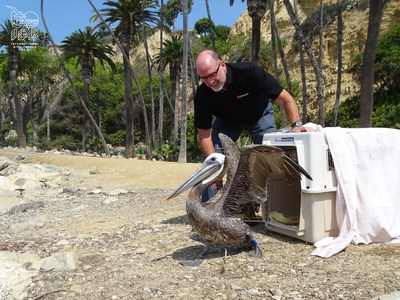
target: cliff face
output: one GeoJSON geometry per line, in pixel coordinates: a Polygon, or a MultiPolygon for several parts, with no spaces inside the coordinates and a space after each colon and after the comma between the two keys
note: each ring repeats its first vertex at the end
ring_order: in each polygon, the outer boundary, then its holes
{"type": "MultiPolygon", "coordinates": [[[[351,60],[355,55],[364,49],[368,25],[368,9],[363,9],[356,8],[343,11],[343,36],[342,57],[343,67],[341,93],[341,101],[359,93],[359,83],[352,74],[345,71],[350,67],[351,60]]],[[[325,110],[328,111],[333,107],[335,97],[337,81],[337,23],[336,21],[325,28],[323,39],[323,66],[324,86],[326,101],[325,110]]],[[[282,0],[279,0],[275,6],[276,16],[280,33],[280,37],[288,42],[285,49],[286,57],[288,62],[289,70],[292,80],[301,81],[299,58],[299,53],[293,50],[292,43],[295,31],[282,0]]],[[[316,81],[314,72],[306,53],[305,55],[306,63],[307,88],[309,107],[309,114],[312,119],[317,115],[316,87],[316,81]]],[[[392,0],[386,4],[384,11],[380,30],[381,34],[387,32],[387,30],[400,21],[400,1],[392,0]]],[[[251,20],[246,11],[244,11],[231,30],[230,37],[251,33],[251,20]]],[[[304,21],[309,16],[317,10],[319,10],[319,0],[301,0],[298,7],[300,21],[304,21]]],[[[261,31],[262,33],[262,39],[269,41],[271,37],[270,16],[269,10],[262,19],[261,31]]],[[[312,43],[313,53],[318,59],[319,39],[317,36],[312,43]]],[[[324,5],[335,4],[337,0],[324,0],[324,5]]]]}

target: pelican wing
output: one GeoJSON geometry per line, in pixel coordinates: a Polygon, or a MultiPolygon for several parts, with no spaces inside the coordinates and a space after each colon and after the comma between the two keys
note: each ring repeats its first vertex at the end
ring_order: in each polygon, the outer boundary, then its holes
{"type": "Polygon", "coordinates": [[[261,188],[265,189],[268,177],[273,173],[283,179],[288,183],[292,183],[296,179],[301,179],[301,174],[305,175],[308,179],[312,180],[311,176],[297,163],[287,156],[282,149],[277,147],[264,145],[255,145],[242,148],[242,157],[247,157],[248,161],[249,174],[254,182],[256,184],[261,188]]]}
{"type": "Polygon", "coordinates": [[[225,191],[224,208],[225,213],[230,216],[242,213],[245,206],[251,202],[264,203],[267,199],[267,180],[270,175],[274,174],[280,177],[287,182],[290,183],[296,179],[300,179],[302,173],[311,180],[311,176],[299,165],[287,156],[281,148],[264,145],[252,145],[240,149],[240,156],[237,162],[237,167],[230,166],[229,156],[227,156],[228,168],[233,168],[235,172],[231,176],[227,178],[227,186],[225,191]]]}

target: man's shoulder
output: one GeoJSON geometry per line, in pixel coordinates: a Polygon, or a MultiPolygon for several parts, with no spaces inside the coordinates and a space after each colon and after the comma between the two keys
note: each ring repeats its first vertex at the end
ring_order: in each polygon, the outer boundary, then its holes
{"type": "Polygon", "coordinates": [[[251,62],[239,62],[235,63],[227,63],[227,65],[233,69],[241,69],[239,70],[253,69],[258,67],[257,65],[251,62]]]}
{"type": "Polygon", "coordinates": [[[247,77],[251,78],[254,76],[259,76],[265,73],[265,71],[263,68],[256,64],[251,62],[239,62],[235,63],[227,64],[230,69],[235,77],[234,73],[235,74],[241,74],[246,76],[247,77]]]}
{"type": "Polygon", "coordinates": [[[205,103],[210,101],[210,98],[214,96],[214,94],[210,88],[208,87],[203,83],[201,84],[200,84],[196,90],[196,91],[194,99],[195,104],[200,105],[205,105],[205,103]]]}

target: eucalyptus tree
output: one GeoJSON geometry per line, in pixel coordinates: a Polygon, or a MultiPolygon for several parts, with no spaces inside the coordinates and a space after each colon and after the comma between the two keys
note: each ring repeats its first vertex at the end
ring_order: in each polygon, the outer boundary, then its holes
{"type": "Polygon", "coordinates": [[[171,37],[166,39],[163,44],[163,52],[155,55],[155,62],[159,64],[160,61],[163,60],[163,65],[159,66],[165,68],[169,65],[172,94],[174,95],[174,104],[172,108],[174,112],[174,119],[173,117],[174,127],[173,136],[174,144],[178,145],[179,116],[179,83],[181,75],[183,58],[183,41],[182,36],[176,35],[172,35],[171,37]]]}
{"type": "Polygon", "coordinates": [[[324,93],[322,71],[315,56],[312,51],[311,45],[309,41],[305,36],[298,19],[295,13],[292,5],[289,0],[283,0],[285,6],[294,27],[298,36],[298,38],[308,55],[311,61],[315,75],[316,75],[317,87],[318,114],[318,121],[321,126],[324,126],[324,93]]]}
{"type": "MultiPolygon", "coordinates": [[[[319,19],[319,71],[319,77],[320,75],[322,79],[323,77],[323,44],[324,24],[324,9],[323,0],[320,0],[319,19]]],[[[323,114],[320,114],[320,120],[322,116],[322,123],[324,126],[325,112],[325,97],[324,93],[322,93],[322,97],[319,101],[319,111],[323,111],[323,114]]]]}
{"type": "Polygon", "coordinates": [[[183,54],[182,73],[182,96],[181,117],[180,130],[181,128],[180,137],[180,147],[178,159],[178,162],[182,163],[186,163],[187,135],[187,107],[188,97],[187,93],[188,71],[188,47],[189,43],[188,41],[189,37],[188,32],[188,0],[182,0],[183,12],[183,46],[182,50],[183,54]]]}
{"type": "Polygon", "coordinates": [[[23,125],[22,106],[19,97],[18,93],[17,74],[19,66],[19,49],[20,45],[27,41],[18,39],[18,35],[15,35],[15,31],[16,29],[15,24],[19,25],[18,24],[7,19],[1,26],[0,31],[0,46],[5,46],[7,51],[8,59],[8,68],[11,84],[11,91],[14,102],[16,119],[16,130],[18,137],[18,146],[22,148],[26,148],[26,137],[23,130],[23,125]]]}
{"type": "MultiPolygon", "coordinates": [[[[258,63],[259,61],[259,56],[261,41],[261,20],[266,12],[267,6],[267,0],[247,0],[248,13],[252,20],[252,61],[258,63]]],[[[231,7],[234,3],[234,0],[230,0],[231,7]]],[[[244,0],[241,1],[244,2],[244,0]]]]}
{"type": "MultiPolygon", "coordinates": [[[[159,74],[160,87],[159,88],[159,104],[158,123],[157,140],[156,138],[157,148],[161,146],[163,140],[164,118],[164,69],[165,68],[161,67],[158,74],[159,74]]],[[[162,67],[164,65],[163,56],[163,51],[164,29],[164,1],[160,0],[160,24],[159,28],[160,32],[160,59],[159,63],[162,67]]]]}
{"type": "MultiPolygon", "coordinates": [[[[302,45],[300,45],[299,50],[299,55],[300,67],[302,86],[302,122],[305,124],[307,121],[307,102],[308,104],[307,97],[307,80],[305,68],[304,54],[304,50],[302,45]]],[[[298,13],[298,0],[294,0],[294,12],[297,19],[299,18],[298,13]]],[[[269,0],[272,1],[274,0],[269,0]]]]}
{"type": "Polygon", "coordinates": [[[337,0],[337,50],[338,48],[337,55],[337,69],[338,71],[337,76],[337,80],[335,100],[333,115],[333,122],[332,126],[335,127],[337,124],[338,111],[341,92],[342,70],[342,51],[343,31],[342,8],[342,0],[337,0]]]}
{"type": "Polygon", "coordinates": [[[156,134],[155,132],[156,128],[155,113],[155,108],[154,93],[152,79],[152,70],[151,59],[149,51],[149,49],[147,41],[147,34],[146,29],[143,25],[143,43],[145,51],[145,56],[147,69],[147,73],[149,82],[150,102],[151,112],[151,139],[150,139],[146,148],[150,149],[151,153],[153,150],[156,138],[156,134]]]}
{"type": "Polygon", "coordinates": [[[42,124],[43,118],[48,111],[48,102],[50,96],[59,85],[59,81],[64,81],[59,66],[57,59],[51,53],[50,48],[38,46],[27,51],[21,52],[19,74],[19,91],[20,97],[24,99],[23,114],[23,128],[25,136],[28,136],[27,124],[30,123],[32,128],[32,144],[35,144],[39,139],[39,128],[42,124]]]}
{"type": "MultiPolygon", "coordinates": [[[[130,51],[140,43],[140,33],[143,27],[151,27],[155,24],[158,24],[158,12],[156,9],[158,6],[158,2],[154,0],[119,0],[117,1],[107,1],[103,3],[106,8],[99,10],[102,17],[104,17],[104,22],[111,25],[116,24],[114,34],[118,39],[122,49],[123,55],[123,63],[125,76],[125,95],[124,93],[126,131],[125,148],[125,157],[132,157],[134,153],[134,139],[133,135],[134,131],[133,117],[134,111],[134,102],[135,102],[132,85],[132,80],[135,76],[131,65],[130,56],[130,51]]],[[[147,126],[148,121],[145,114],[144,119],[146,130],[146,137],[150,137],[147,126]]],[[[95,15],[92,20],[97,20],[99,15],[95,15]]],[[[150,138],[147,138],[147,142],[150,142],[150,138]]],[[[150,153],[146,153],[147,158],[150,153]]],[[[143,110],[145,112],[144,103],[143,110]]]]}
{"type": "Polygon", "coordinates": [[[387,0],[369,0],[369,8],[368,29],[361,72],[360,89],[360,127],[371,127],[372,125],[373,96],[374,78],[374,64],[378,39],[383,12],[383,8],[387,0]]]}
{"type": "MultiPolygon", "coordinates": [[[[277,44],[285,77],[288,92],[293,95],[293,91],[292,87],[289,73],[282,42],[280,36],[279,30],[276,19],[275,15],[274,6],[274,0],[268,0],[269,7],[270,11],[271,27],[271,41],[274,58],[274,68],[276,77],[279,78],[280,73],[278,69],[277,64],[276,46],[277,44]]],[[[286,127],[287,123],[286,119],[286,115],[284,110],[280,105],[281,125],[282,127],[286,127]]]]}
{"type": "MultiPolygon", "coordinates": [[[[86,106],[89,107],[89,87],[94,74],[95,61],[98,60],[103,67],[105,61],[115,72],[115,65],[112,59],[115,53],[111,46],[105,43],[101,40],[99,32],[94,32],[91,27],[87,27],[84,31],[80,30],[80,29],[74,32],[62,41],[61,48],[63,51],[63,57],[65,61],[76,60],[75,67],[80,66],[80,71],[81,79],[83,82],[83,87],[82,98],[86,106]]],[[[84,126],[82,136],[82,151],[86,151],[86,145],[88,141],[90,133],[90,117],[86,111],[84,111],[84,126]]]]}
{"type": "MultiPolygon", "coordinates": [[[[173,27],[176,19],[180,13],[183,13],[182,0],[169,0],[165,3],[163,11],[163,18],[165,21],[165,23],[171,27],[173,27]]],[[[191,11],[193,6],[193,0],[188,0],[188,15],[191,11]]]]}

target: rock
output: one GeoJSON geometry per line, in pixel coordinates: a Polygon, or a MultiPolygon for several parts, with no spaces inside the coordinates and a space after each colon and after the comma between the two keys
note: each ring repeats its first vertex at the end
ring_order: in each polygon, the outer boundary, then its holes
{"type": "Polygon", "coordinates": [[[101,189],[95,189],[91,191],[90,190],[89,194],[99,195],[100,194],[103,192],[101,189]]]}
{"type": "Polygon", "coordinates": [[[30,265],[41,258],[35,254],[31,253],[19,253],[4,251],[0,251],[0,299],[26,299],[27,291],[27,287],[30,281],[30,279],[38,273],[37,270],[28,270],[26,266],[30,265]],[[2,295],[7,295],[8,298],[2,298],[2,295]]]}
{"type": "Polygon", "coordinates": [[[75,269],[77,266],[77,258],[75,253],[73,252],[65,252],[61,253],[56,253],[33,264],[35,269],[40,269],[41,271],[45,271],[45,272],[53,270],[58,271],[63,271],[75,269]]]}
{"type": "Polygon", "coordinates": [[[128,191],[124,189],[116,189],[109,192],[110,197],[111,196],[116,196],[126,194],[128,193],[128,191]]]}
{"type": "Polygon", "coordinates": [[[35,210],[44,207],[44,202],[40,201],[35,202],[23,203],[22,203],[11,208],[8,213],[11,214],[22,212],[25,212],[29,210],[35,210]]]}
{"type": "Polygon", "coordinates": [[[116,197],[109,197],[107,198],[102,202],[107,205],[108,205],[117,201],[118,201],[118,198],[116,197]]]}

